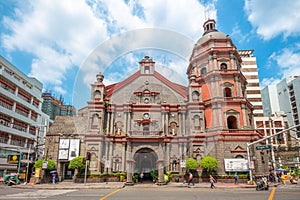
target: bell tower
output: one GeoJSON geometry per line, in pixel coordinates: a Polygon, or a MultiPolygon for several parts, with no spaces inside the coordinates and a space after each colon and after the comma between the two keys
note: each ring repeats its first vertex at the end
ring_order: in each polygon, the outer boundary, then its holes
{"type": "Polygon", "coordinates": [[[209,19],[203,25],[204,31],[203,35],[194,46],[187,71],[187,74],[189,78],[189,102],[199,101],[199,105],[204,111],[206,129],[242,129],[249,128],[250,126],[249,116],[253,108],[245,96],[245,91],[247,82],[240,70],[242,61],[234,44],[229,36],[217,30],[215,20],[209,19]]]}
{"type": "Polygon", "coordinates": [[[103,83],[104,77],[102,73],[98,73],[96,76],[96,82],[93,84],[91,84],[91,99],[88,103],[89,124],[88,126],[89,126],[88,130],[91,132],[98,133],[103,133],[103,129],[105,110],[105,97],[106,93],[105,90],[105,86],[103,83]]]}

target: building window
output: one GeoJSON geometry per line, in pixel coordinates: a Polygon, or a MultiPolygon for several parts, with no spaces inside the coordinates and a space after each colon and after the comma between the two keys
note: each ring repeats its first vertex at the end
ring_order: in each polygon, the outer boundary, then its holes
{"type": "Polygon", "coordinates": [[[145,68],[143,69],[145,69],[144,73],[146,74],[150,74],[150,67],[149,66],[145,66],[145,68]]]}
{"type": "Polygon", "coordinates": [[[225,89],[224,87],[224,97],[232,97],[232,93],[231,88],[226,87],[225,89]]]}
{"type": "Polygon", "coordinates": [[[207,69],[205,67],[201,69],[201,76],[205,76],[207,73],[207,69]]]}
{"type": "Polygon", "coordinates": [[[199,92],[195,91],[192,93],[192,98],[193,102],[198,102],[199,100],[199,92]]]}
{"type": "Polygon", "coordinates": [[[227,64],[225,63],[221,63],[220,68],[222,70],[227,70],[227,64]]]}
{"type": "Polygon", "coordinates": [[[237,129],[238,128],[237,125],[237,121],[236,117],[232,116],[229,116],[227,119],[227,123],[228,129],[237,129]]]}
{"type": "Polygon", "coordinates": [[[143,135],[149,135],[150,133],[149,123],[144,123],[143,126],[143,135]]]}
{"type": "Polygon", "coordinates": [[[98,90],[97,89],[94,93],[94,99],[101,99],[101,92],[98,90]]]}

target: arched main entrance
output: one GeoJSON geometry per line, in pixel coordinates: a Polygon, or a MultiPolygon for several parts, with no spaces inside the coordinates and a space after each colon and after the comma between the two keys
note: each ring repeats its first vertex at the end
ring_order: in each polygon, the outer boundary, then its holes
{"type": "Polygon", "coordinates": [[[141,148],[143,149],[139,149],[134,155],[135,165],[135,171],[139,172],[140,173],[144,172],[144,178],[147,179],[152,179],[151,175],[150,174],[152,170],[156,170],[157,169],[156,164],[158,157],[157,155],[152,149],[148,148],[141,148]]]}

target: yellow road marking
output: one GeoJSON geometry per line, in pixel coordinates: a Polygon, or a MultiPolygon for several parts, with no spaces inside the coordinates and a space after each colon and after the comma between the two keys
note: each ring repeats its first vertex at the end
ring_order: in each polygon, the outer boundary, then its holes
{"type": "Polygon", "coordinates": [[[122,189],[118,189],[114,191],[99,199],[101,200],[105,200],[107,198],[120,191],[122,189]]]}
{"type": "Polygon", "coordinates": [[[275,187],[273,187],[273,188],[268,199],[268,200],[272,200],[274,196],[275,192],[275,187]]]}

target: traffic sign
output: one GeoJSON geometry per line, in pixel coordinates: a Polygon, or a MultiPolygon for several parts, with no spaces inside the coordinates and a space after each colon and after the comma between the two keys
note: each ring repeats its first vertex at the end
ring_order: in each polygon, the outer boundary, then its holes
{"type": "Polygon", "coordinates": [[[267,149],[271,149],[271,145],[263,145],[261,146],[256,146],[256,150],[262,150],[267,149]]]}

